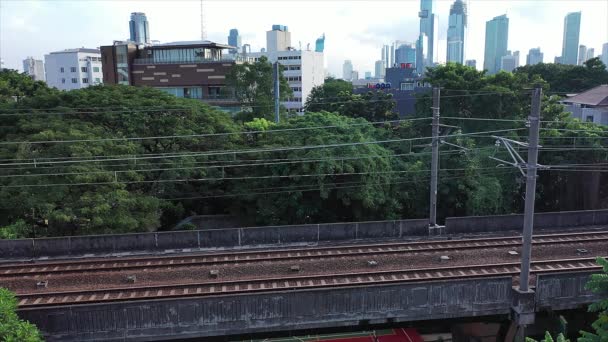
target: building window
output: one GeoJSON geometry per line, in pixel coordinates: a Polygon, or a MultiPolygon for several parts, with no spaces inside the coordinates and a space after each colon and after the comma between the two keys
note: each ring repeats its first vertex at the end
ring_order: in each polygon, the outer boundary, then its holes
{"type": "Polygon", "coordinates": [[[65,84],[66,79],[64,78],[62,78],[61,81],[62,84],[65,84]]]}
{"type": "Polygon", "coordinates": [[[82,78],[82,83],[88,83],[88,78],[82,78]]]}
{"type": "Polygon", "coordinates": [[[413,90],[414,88],[414,83],[401,83],[400,86],[400,90],[404,91],[405,90],[413,90]]]}
{"type": "Polygon", "coordinates": [[[586,119],[585,121],[588,122],[592,122],[590,123],[594,122],[594,116],[592,115],[588,115],[587,114],[586,119]]]}
{"type": "Polygon", "coordinates": [[[64,67],[61,67],[60,70],[61,73],[64,73],[64,67]]]}
{"type": "Polygon", "coordinates": [[[76,72],[76,67],[72,67],[70,68],[71,72],[76,72]]]}
{"type": "Polygon", "coordinates": [[[93,72],[99,72],[100,71],[99,67],[93,67],[93,72]]]}
{"type": "Polygon", "coordinates": [[[71,79],[72,83],[77,83],[78,81],[78,79],[77,78],[73,78],[71,79]]]}
{"type": "Polygon", "coordinates": [[[87,67],[81,67],[81,72],[87,72],[87,67]]]}
{"type": "Polygon", "coordinates": [[[95,78],[95,83],[101,83],[101,82],[100,78],[95,78]]]}

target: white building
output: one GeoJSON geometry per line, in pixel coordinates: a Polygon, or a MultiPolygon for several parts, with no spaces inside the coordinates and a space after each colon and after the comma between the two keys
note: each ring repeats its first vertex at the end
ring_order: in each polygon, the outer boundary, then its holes
{"type": "Polygon", "coordinates": [[[289,51],[261,52],[246,54],[249,57],[257,59],[265,55],[271,63],[278,62],[284,67],[283,74],[290,86],[293,92],[292,97],[286,101],[282,103],[288,110],[299,114],[303,114],[303,109],[307,98],[315,86],[322,85],[325,79],[324,58],[323,53],[309,50],[287,50],[289,51]]]}
{"type": "Polygon", "coordinates": [[[578,55],[578,59],[577,64],[579,65],[583,65],[586,60],[587,52],[587,47],[584,45],[579,45],[578,55]]]}
{"type": "Polygon", "coordinates": [[[608,66],[608,43],[604,43],[602,46],[602,52],[601,59],[604,64],[608,66]]]}
{"type": "Polygon", "coordinates": [[[291,34],[288,30],[288,27],[283,25],[273,25],[271,30],[266,33],[267,40],[267,44],[266,51],[270,53],[280,51],[285,51],[292,47],[291,42],[291,34]]]}
{"type": "Polygon", "coordinates": [[[586,59],[585,61],[592,59],[595,57],[595,53],[594,48],[588,48],[587,51],[586,59]]]}
{"type": "Polygon", "coordinates": [[[45,55],[46,77],[47,84],[51,87],[55,87],[61,90],[68,90],[84,88],[90,85],[95,85],[103,83],[101,56],[100,50],[96,49],[78,48],[76,49],[69,49],[55,52],[45,55]]]}
{"type": "Polygon", "coordinates": [[[345,60],[343,64],[343,75],[342,79],[346,81],[350,81],[352,80],[353,66],[351,60],[345,60]]]}
{"type": "Polygon", "coordinates": [[[375,62],[375,72],[374,74],[375,78],[381,79],[384,78],[385,68],[382,60],[379,60],[375,62]]]}
{"type": "Polygon", "coordinates": [[[23,60],[23,68],[24,72],[30,76],[33,80],[38,81],[45,81],[44,65],[42,60],[37,60],[32,57],[29,57],[23,60]]]}
{"type": "Polygon", "coordinates": [[[574,96],[568,97],[560,102],[564,104],[566,112],[570,112],[573,117],[585,122],[592,122],[597,124],[608,125],[608,84],[603,84],[574,96]]]}
{"type": "Polygon", "coordinates": [[[541,63],[543,63],[544,54],[541,51],[540,47],[536,48],[534,48],[530,49],[528,54],[526,58],[526,64],[529,65],[533,65],[541,63]]]}

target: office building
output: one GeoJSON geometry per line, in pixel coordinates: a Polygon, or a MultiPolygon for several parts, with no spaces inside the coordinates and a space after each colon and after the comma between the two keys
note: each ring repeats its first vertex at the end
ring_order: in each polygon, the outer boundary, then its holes
{"type": "Polygon", "coordinates": [[[562,57],[560,56],[556,56],[554,59],[554,63],[557,64],[562,64],[562,57]]]}
{"type": "Polygon", "coordinates": [[[604,43],[602,46],[602,52],[601,59],[604,64],[608,67],[608,43],[604,43]]]}
{"type": "Polygon", "coordinates": [[[540,47],[536,48],[534,48],[530,49],[528,54],[526,58],[526,64],[529,65],[534,65],[539,63],[543,63],[544,54],[541,51],[540,47]]]}
{"type": "Polygon", "coordinates": [[[53,52],[45,56],[45,75],[48,86],[57,88],[61,90],[68,90],[84,88],[93,85],[103,84],[103,74],[101,57],[101,53],[99,49],[78,48],[76,49],[69,49],[61,51],[53,52]]]}
{"type": "Polygon", "coordinates": [[[206,41],[181,41],[162,44],[145,46],[126,42],[116,42],[112,45],[101,47],[104,80],[104,84],[120,84],[143,87],[152,87],[182,98],[198,99],[228,111],[235,111],[240,108],[236,99],[230,95],[226,95],[223,91],[226,86],[226,76],[235,64],[243,62],[243,58],[225,53],[232,46],[206,41]]]}
{"type": "Polygon", "coordinates": [[[384,65],[382,60],[379,60],[375,62],[375,70],[374,77],[378,79],[380,79],[384,78],[384,69],[385,71],[384,65]]]}
{"type": "Polygon", "coordinates": [[[343,64],[343,80],[347,81],[351,81],[352,79],[353,66],[351,60],[345,60],[343,64]]]}
{"type": "Polygon", "coordinates": [[[579,45],[578,56],[577,65],[583,65],[586,60],[587,53],[587,49],[585,45],[579,45]]]}
{"type": "Polygon", "coordinates": [[[370,71],[366,71],[365,74],[365,79],[368,80],[372,79],[372,73],[370,71]]]}
{"type": "Polygon", "coordinates": [[[150,40],[149,27],[147,19],[145,13],[139,12],[132,12],[131,15],[131,19],[129,23],[130,31],[130,41],[131,41],[137,44],[150,44],[150,40]]]}
{"type": "Polygon", "coordinates": [[[472,67],[476,69],[476,60],[474,59],[470,59],[472,60],[466,60],[465,65],[469,67],[472,67]]]}
{"type": "Polygon", "coordinates": [[[516,51],[511,54],[511,51],[507,51],[506,55],[501,57],[501,65],[500,70],[506,71],[507,72],[511,72],[518,67],[519,67],[519,51],[516,51]]]}
{"type": "MultiPolygon", "coordinates": [[[[420,10],[419,14],[420,22],[420,36],[426,36],[427,42],[425,51],[423,55],[426,55],[423,67],[427,67],[433,66],[436,61],[437,63],[437,52],[438,32],[437,34],[438,26],[438,17],[433,12],[433,8],[434,0],[420,0],[420,10]]],[[[421,64],[419,60],[417,64],[421,64]]]]}
{"type": "Polygon", "coordinates": [[[381,55],[381,60],[383,61],[384,67],[385,68],[387,68],[391,66],[390,57],[390,50],[389,45],[383,45],[381,55]]]}
{"type": "MultiPolygon", "coordinates": [[[[267,57],[269,62],[273,63],[277,62],[283,66],[283,74],[293,92],[292,97],[281,103],[288,111],[298,114],[303,114],[306,100],[315,86],[323,85],[325,77],[324,60],[324,53],[311,50],[295,50],[291,49],[286,51],[264,52],[253,53],[246,55],[250,58],[258,59],[263,56],[267,57]]],[[[352,63],[348,61],[350,65],[350,70],[352,71],[352,63]]]]}
{"type": "Polygon", "coordinates": [[[351,81],[355,81],[359,80],[359,75],[358,71],[354,70],[353,70],[351,74],[351,81]]]}
{"type": "Polygon", "coordinates": [[[316,40],[315,45],[315,52],[324,52],[325,34],[324,34],[316,40]]]}
{"type": "Polygon", "coordinates": [[[428,38],[425,33],[421,33],[416,44],[416,71],[420,74],[425,73],[428,59],[428,38]]]}
{"type": "Polygon", "coordinates": [[[23,60],[23,69],[26,74],[30,76],[33,80],[38,81],[45,81],[44,64],[42,60],[37,60],[32,57],[29,57],[23,60]]]}
{"type": "Polygon", "coordinates": [[[588,47],[586,56],[585,61],[587,61],[594,58],[595,56],[594,52],[594,48],[589,48],[588,47]]]}
{"type": "Polygon", "coordinates": [[[462,64],[464,63],[465,55],[464,51],[467,22],[467,13],[466,4],[461,0],[456,0],[450,9],[450,13],[449,18],[447,34],[447,54],[446,61],[462,64]]]}
{"type": "Polygon", "coordinates": [[[229,31],[228,40],[227,38],[228,44],[228,45],[232,46],[235,48],[230,50],[230,53],[237,53],[241,50],[242,44],[241,37],[239,33],[238,29],[234,28],[229,31]]]}
{"type": "Polygon", "coordinates": [[[399,66],[404,63],[408,63],[414,65],[415,65],[416,61],[416,49],[414,45],[410,43],[405,44],[401,44],[395,51],[395,66],[399,66]]]}
{"type": "Polygon", "coordinates": [[[485,47],[484,60],[484,69],[488,71],[489,74],[495,74],[500,68],[502,56],[507,55],[508,41],[508,36],[509,20],[505,14],[494,18],[486,23],[485,47]]]}
{"type": "Polygon", "coordinates": [[[291,46],[291,32],[288,31],[288,27],[283,25],[273,25],[271,30],[266,33],[267,41],[266,52],[273,53],[279,51],[287,51],[291,46]]]}
{"type": "Polygon", "coordinates": [[[581,12],[574,12],[566,15],[564,19],[563,44],[562,48],[561,63],[565,64],[576,65],[578,61],[579,44],[579,40],[581,19],[581,12]]]}

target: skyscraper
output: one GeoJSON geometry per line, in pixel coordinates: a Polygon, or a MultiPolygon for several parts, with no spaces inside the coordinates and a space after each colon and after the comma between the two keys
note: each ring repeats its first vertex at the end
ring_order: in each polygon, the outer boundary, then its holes
{"type": "Polygon", "coordinates": [[[384,64],[382,60],[379,60],[375,62],[375,78],[384,78],[385,74],[384,64]]]}
{"type": "Polygon", "coordinates": [[[148,22],[145,13],[139,12],[132,12],[131,15],[131,19],[129,23],[130,29],[130,40],[138,44],[150,44],[150,38],[148,22]]]}
{"type": "Polygon", "coordinates": [[[351,60],[345,60],[343,66],[343,79],[346,81],[351,81],[353,76],[353,66],[351,60]]]}
{"type": "Polygon", "coordinates": [[[586,56],[585,61],[586,61],[595,57],[594,50],[594,48],[589,48],[588,47],[586,56]]]}
{"type": "Polygon", "coordinates": [[[242,44],[241,40],[241,36],[239,34],[238,29],[234,28],[229,31],[228,41],[228,45],[236,47],[236,49],[231,49],[230,53],[237,53],[241,48],[242,44]]]}
{"type": "Polygon", "coordinates": [[[516,51],[511,54],[511,51],[507,51],[506,55],[501,57],[501,65],[500,69],[509,72],[511,72],[518,67],[519,67],[519,51],[516,51]]]}
{"type": "Polygon", "coordinates": [[[394,43],[390,45],[390,54],[389,63],[388,67],[393,67],[395,63],[395,45],[394,43]]]}
{"type": "Polygon", "coordinates": [[[315,52],[323,52],[324,50],[325,36],[324,32],[323,35],[316,40],[315,45],[315,52]]]}
{"type": "Polygon", "coordinates": [[[384,64],[384,68],[386,68],[390,67],[390,50],[388,45],[383,45],[381,59],[382,60],[384,64]]]}
{"type": "Polygon", "coordinates": [[[399,65],[403,63],[407,63],[416,64],[416,50],[414,45],[410,43],[406,44],[401,44],[395,51],[395,65],[399,65]]]}
{"type": "Polygon", "coordinates": [[[365,79],[367,80],[372,78],[372,73],[370,71],[366,71],[364,75],[365,75],[365,79]]]}
{"type": "Polygon", "coordinates": [[[501,58],[507,54],[508,40],[508,32],[509,20],[505,14],[494,18],[486,23],[485,49],[484,58],[484,67],[490,75],[496,73],[500,68],[501,62],[501,58]]]}
{"type": "Polygon", "coordinates": [[[288,27],[283,25],[273,25],[271,30],[267,32],[267,46],[266,51],[270,53],[280,51],[287,51],[290,46],[291,48],[291,32],[288,31],[288,27]]]}
{"type": "Polygon", "coordinates": [[[450,9],[448,28],[447,33],[447,56],[446,61],[462,64],[464,63],[464,55],[465,39],[467,23],[467,11],[465,3],[461,0],[456,0],[450,9]]]}
{"type": "Polygon", "coordinates": [[[476,60],[474,59],[470,60],[466,60],[465,62],[465,65],[469,67],[476,68],[476,60]]]}
{"type": "Polygon", "coordinates": [[[543,63],[543,58],[544,56],[540,49],[540,47],[536,48],[534,48],[530,49],[528,54],[526,58],[526,64],[529,65],[534,65],[539,63],[543,63]]]}
{"type": "Polygon", "coordinates": [[[585,45],[580,45],[578,50],[578,54],[577,65],[583,65],[586,60],[587,50],[587,49],[585,45]]]}
{"type": "Polygon", "coordinates": [[[576,65],[578,61],[578,57],[579,41],[581,17],[581,12],[573,12],[566,15],[564,19],[563,44],[562,48],[561,63],[566,64],[576,65]]]}
{"type": "MultiPolygon", "coordinates": [[[[426,55],[423,67],[432,66],[437,60],[436,56],[437,52],[437,46],[438,36],[437,32],[438,28],[438,18],[433,12],[433,6],[434,0],[421,0],[419,16],[420,20],[420,36],[426,36],[427,46],[424,55],[426,55]]],[[[421,64],[418,60],[417,64],[421,64]]],[[[419,42],[421,39],[419,36],[419,42]]]]}
{"type": "Polygon", "coordinates": [[[603,63],[607,66],[608,66],[608,43],[604,43],[602,47],[602,52],[601,59],[603,63]]]}
{"type": "Polygon", "coordinates": [[[422,74],[425,72],[428,59],[428,38],[425,33],[421,33],[416,44],[416,69],[417,73],[422,74]]]}
{"type": "Polygon", "coordinates": [[[33,80],[38,81],[45,81],[45,76],[44,65],[42,60],[37,60],[32,57],[29,57],[23,60],[23,68],[25,73],[30,76],[33,80]]]}

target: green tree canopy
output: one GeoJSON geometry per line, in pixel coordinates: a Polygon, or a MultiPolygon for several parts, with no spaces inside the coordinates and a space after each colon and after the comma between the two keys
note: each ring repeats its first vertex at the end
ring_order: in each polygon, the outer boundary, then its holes
{"type": "Polygon", "coordinates": [[[42,342],[43,340],[41,335],[36,326],[26,321],[19,319],[16,313],[17,307],[17,300],[12,292],[5,288],[0,288],[0,340],[4,342],[42,342]]]}
{"type": "MultiPolygon", "coordinates": [[[[233,91],[236,97],[242,105],[248,108],[246,112],[240,116],[246,121],[255,118],[265,118],[270,120],[274,119],[274,79],[273,66],[264,55],[253,63],[236,64],[232,68],[226,79],[228,87],[233,91]]],[[[283,101],[291,97],[293,93],[283,74],[284,67],[280,65],[280,73],[279,98],[283,101]]]]}
{"type": "Polygon", "coordinates": [[[608,83],[608,71],[598,56],[585,62],[583,66],[547,63],[541,63],[533,65],[527,65],[520,67],[515,70],[515,74],[525,74],[531,76],[535,75],[540,77],[550,85],[548,90],[552,92],[567,93],[578,93],[592,88],[599,85],[608,83]]]}

